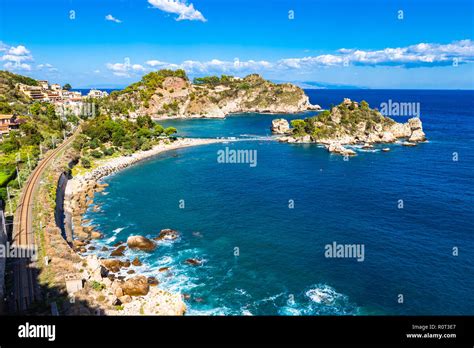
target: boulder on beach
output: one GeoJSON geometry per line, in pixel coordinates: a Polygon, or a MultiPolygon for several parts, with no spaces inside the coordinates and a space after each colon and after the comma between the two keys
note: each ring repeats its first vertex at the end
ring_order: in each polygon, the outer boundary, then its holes
{"type": "Polygon", "coordinates": [[[76,247],[81,247],[86,245],[87,244],[83,241],[76,239],[74,240],[73,241],[73,245],[76,247]]]}
{"type": "Polygon", "coordinates": [[[120,268],[123,266],[123,262],[117,259],[105,259],[101,261],[103,266],[110,271],[115,272],[115,273],[120,271],[120,268]]]}
{"type": "Polygon", "coordinates": [[[116,249],[112,251],[111,256],[123,256],[124,252],[126,248],[126,246],[122,245],[116,248],[116,249]]]}
{"type": "Polygon", "coordinates": [[[151,276],[150,275],[147,279],[148,284],[151,286],[155,286],[159,284],[159,281],[155,278],[157,277],[151,276]]]}
{"type": "Polygon", "coordinates": [[[130,236],[127,240],[127,245],[132,249],[136,249],[146,251],[152,251],[156,248],[156,244],[151,240],[145,237],[136,235],[138,236],[130,236]]]}
{"type": "Polygon", "coordinates": [[[142,264],[140,260],[139,261],[138,257],[134,257],[136,258],[132,261],[132,265],[135,266],[141,266],[142,264]]]}
{"type": "Polygon", "coordinates": [[[101,239],[103,236],[100,232],[96,231],[91,231],[91,238],[94,239],[101,239]]]}
{"type": "Polygon", "coordinates": [[[149,290],[149,285],[146,277],[144,276],[135,276],[135,277],[128,279],[122,284],[121,285],[122,290],[125,295],[134,296],[143,296],[148,294],[149,290]]]}
{"type": "Polygon", "coordinates": [[[132,300],[131,296],[127,295],[123,295],[125,296],[122,296],[118,299],[123,303],[130,303],[132,300]]]}

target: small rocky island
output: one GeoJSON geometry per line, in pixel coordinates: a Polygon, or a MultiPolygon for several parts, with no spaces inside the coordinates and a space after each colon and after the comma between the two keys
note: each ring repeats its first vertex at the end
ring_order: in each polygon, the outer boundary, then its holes
{"type": "MultiPolygon", "coordinates": [[[[370,108],[368,103],[364,101],[359,103],[346,98],[342,103],[313,117],[292,120],[290,125],[286,119],[273,119],[271,129],[274,134],[284,135],[278,141],[292,143],[317,143],[325,145],[328,151],[346,156],[353,156],[357,153],[343,145],[360,145],[364,148],[372,148],[374,143],[392,143],[400,139],[405,140],[402,144],[406,146],[414,146],[418,143],[426,140],[422,127],[422,121],[418,118],[411,118],[405,123],[398,123],[388,117],[383,116],[379,111],[370,108]]],[[[386,152],[390,149],[382,149],[386,152]]]]}
{"type": "Polygon", "coordinates": [[[301,88],[289,83],[277,84],[264,79],[259,74],[252,74],[242,78],[224,75],[196,78],[191,82],[183,70],[160,70],[143,76],[142,80],[135,83],[120,91],[113,92],[109,97],[102,102],[102,107],[108,114],[127,114],[131,117],[135,117],[147,115],[155,119],[172,118],[222,118],[231,113],[251,112],[262,113],[293,113],[320,109],[319,105],[311,105],[308,97],[301,88]]]}

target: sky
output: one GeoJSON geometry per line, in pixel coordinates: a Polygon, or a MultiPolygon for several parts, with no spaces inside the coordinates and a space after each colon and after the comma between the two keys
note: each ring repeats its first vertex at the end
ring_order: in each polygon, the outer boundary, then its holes
{"type": "Polygon", "coordinates": [[[0,69],[63,84],[68,82],[75,88],[104,87],[123,87],[138,80],[146,73],[164,68],[184,68],[190,77],[227,74],[237,76],[258,73],[271,80],[295,82],[321,87],[338,88],[349,86],[369,88],[444,89],[474,89],[474,0],[468,0],[271,0],[0,0],[0,69]]]}

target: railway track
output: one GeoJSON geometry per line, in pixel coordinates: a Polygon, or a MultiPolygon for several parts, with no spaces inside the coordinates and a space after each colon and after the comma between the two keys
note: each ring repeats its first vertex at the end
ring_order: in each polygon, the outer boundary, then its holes
{"type": "MultiPolygon", "coordinates": [[[[48,153],[40,162],[30,175],[26,183],[19,201],[15,215],[12,239],[13,245],[17,250],[27,251],[27,249],[32,250],[36,245],[33,223],[32,209],[35,201],[35,193],[43,173],[61,151],[67,147],[73,140],[78,131],[77,131],[60,145],[48,153]]],[[[29,257],[17,258],[13,265],[13,287],[14,305],[17,312],[22,312],[28,309],[29,305],[34,301],[39,299],[39,289],[37,279],[38,272],[35,262],[29,257]]]]}

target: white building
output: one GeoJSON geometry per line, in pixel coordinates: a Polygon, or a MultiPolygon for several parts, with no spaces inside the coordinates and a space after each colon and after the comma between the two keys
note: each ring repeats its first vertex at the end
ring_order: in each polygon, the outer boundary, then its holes
{"type": "Polygon", "coordinates": [[[88,94],[87,96],[89,97],[96,98],[101,98],[109,96],[107,95],[109,94],[105,91],[102,91],[94,89],[91,89],[88,94]]]}
{"type": "Polygon", "coordinates": [[[49,89],[49,85],[48,81],[44,80],[39,80],[38,83],[41,88],[46,90],[49,89]]]}

